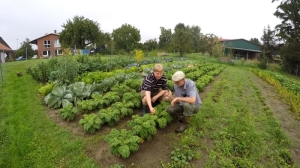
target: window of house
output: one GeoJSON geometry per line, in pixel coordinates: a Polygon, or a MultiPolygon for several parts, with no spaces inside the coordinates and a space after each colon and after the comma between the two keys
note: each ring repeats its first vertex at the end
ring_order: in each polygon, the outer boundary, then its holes
{"type": "Polygon", "coordinates": [[[57,50],[58,54],[58,55],[62,55],[62,50],[57,50]]]}
{"type": "Polygon", "coordinates": [[[43,51],[43,57],[47,57],[51,55],[50,51],[43,51]]]}
{"type": "Polygon", "coordinates": [[[59,44],[59,39],[55,40],[54,41],[54,47],[61,47],[60,42],[59,44]]]}
{"type": "Polygon", "coordinates": [[[46,48],[50,48],[51,46],[50,40],[45,40],[44,43],[44,47],[46,48]]]}
{"type": "Polygon", "coordinates": [[[55,56],[62,55],[62,50],[55,50],[55,56]]]}

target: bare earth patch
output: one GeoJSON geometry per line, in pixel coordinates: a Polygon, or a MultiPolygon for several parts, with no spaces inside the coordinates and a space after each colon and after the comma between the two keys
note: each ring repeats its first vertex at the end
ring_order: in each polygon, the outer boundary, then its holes
{"type": "Polygon", "coordinates": [[[286,104],[276,92],[274,88],[266,82],[254,75],[250,75],[252,79],[256,85],[261,91],[262,95],[265,99],[266,103],[273,113],[277,120],[281,122],[281,127],[288,137],[290,138],[292,145],[291,151],[293,160],[298,167],[300,167],[300,130],[299,132],[300,125],[300,121],[296,120],[294,116],[290,110],[289,105],[286,104]]]}

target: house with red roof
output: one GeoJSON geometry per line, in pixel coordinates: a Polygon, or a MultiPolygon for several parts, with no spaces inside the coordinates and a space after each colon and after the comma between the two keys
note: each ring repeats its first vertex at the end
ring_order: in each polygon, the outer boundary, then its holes
{"type": "Polygon", "coordinates": [[[0,37],[0,62],[5,62],[5,60],[13,61],[12,60],[12,56],[14,52],[10,47],[3,39],[4,38],[0,37]]]}
{"type": "Polygon", "coordinates": [[[54,33],[46,33],[45,35],[35,39],[29,42],[29,43],[37,45],[38,55],[38,57],[42,58],[43,57],[52,57],[62,55],[61,44],[60,46],[59,37],[59,33],[56,32],[56,30],[54,30],[54,33]]]}

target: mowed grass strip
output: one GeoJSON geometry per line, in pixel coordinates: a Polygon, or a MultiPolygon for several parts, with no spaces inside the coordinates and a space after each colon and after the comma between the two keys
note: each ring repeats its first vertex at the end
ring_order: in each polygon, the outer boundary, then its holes
{"type": "Polygon", "coordinates": [[[31,78],[25,71],[26,67],[33,66],[37,61],[34,60],[30,61],[11,62],[2,64],[3,77],[3,81],[0,80],[0,132],[0,167],[8,167],[12,168],[17,167],[98,167],[97,163],[87,157],[84,152],[84,141],[74,136],[70,133],[52,122],[45,114],[45,110],[37,96],[37,90],[41,85],[31,78]],[[20,71],[24,75],[20,77],[16,75],[20,71]]]}
{"type": "Polygon", "coordinates": [[[251,79],[249,74],[250,72],[243,69],[228,66],[220,76],[220,80],[215,83],[212,91],[207,96],[204,101],[200,111],[193,120],[192,124],[192,128],[205,133],[203,137],[213,139],[213,147],[206,147],[204,142],[202,145],[207,150],[209,155],[205,162],[205,167],[294,167],[290,151],[290,142],[281,129],[279,122],[275,120],[273,114],[266,105],[261,93],[251,79]]]}

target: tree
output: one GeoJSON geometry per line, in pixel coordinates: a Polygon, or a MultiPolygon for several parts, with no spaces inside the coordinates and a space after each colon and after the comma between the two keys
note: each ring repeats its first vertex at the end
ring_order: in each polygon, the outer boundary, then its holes
{"type": "Polygon", "coordinates": [[[112,35],[110,33],[106,32],[107,33],[101,33],[101,39],[102,43],[108,45],[112,43],[112,35]]]}
{"type": "Polygon", "coordinates": [[[204,53],[208,51],[208,43],[207,39],[205,35],[201,34],[200,38],[200,42],[199,47],[200,45],[199,52],[200,52],[204,54],[204,53]]]}
{"type": "Polygon", "coordinates": [[[210,56],[210,58],[213,54],[213,49],[214,47],[217,43],[219,41],[217,36],[211,33],[210,34],[206,34],[207,46],[207,50],[210,56]]]}
{"type": "Polygon", "coordinates": [[[146,41],[145,43],[144,41],[144,49],[148,51],[156,50],[158,46],[157,39],[155,38],[156,39],[151,39],[146,41]]]}
{"type": "Polygon", "coordinates": [[[185,53],[191,50],[192,46],[191,48],[193,42],[192,41],[192,34],[189,26],[186,26],[182,23],[180,23],[175,26],[173,35],[172,36],[172,43],[175,50],[179,51],[180,55],[180,57],[182,57],[184,53],[185,53]]]}
{"type": "Polygon", "coordinates": [[[201,28],[198,26],[192,26],[190,30],[191,30],[192,35],[193,47],[193,51],[196,52],[196,53],[201,51],[201,46],[203,42],[202,39],[203,41],[203,34],[201,32],[201,28]]]}
{"type": "Polygon", "coordinates": [[[161,35],[159,37],[159,45],[158,43],[159,49],[164,50],[169,50],[169,48],[172,38],[172,33],[171,29],[165,29],[164,27],[160,27],[161,31],[161,35]]]}
{"type": "Polygon", "coordinates": [[[30,41],[27,37],[26,40],[20,43],[20,48],[16,51],[15,56],[26,56],[26,49],[27,51],[27,57],[30,58],[37,53],[32,49],[32,45],[28,42],[30,41]]]}
{"type": "Polygon", "coordinates": [[[100,36],[101,42],[104,46],[105,44],[106,49],[100,53],[107,54],[112,54],[113,50],[112,51],[113,47],[113,44],[112,37],[110,33],[106,32],[107,33],[101,33],[101,38],[100,36]]]}
{"type": "Polygon", "coordinates": [[[271,30],[269,24],[267,28],[268,29],[264,28],[262,38],[261,36],[262,45],[261,47],[265,55],[269,62],[273,62],[274,61],[272,55],[274,51],[275,41],[275,36],[274,31],[271,30]]]}
{"type": "Polygon", "coordinates": [[[126,23],[127,24],[124,24],[120,27],[116,29],[114,29],[112,33],[112,37],[114,44],[115,48],[118,50],[123,50],[127,52],[128,54],[131,50],[132,51],[137,47],[139,42],[141,39],[140,32],[138,29],[131,25],[126,23]]]}
{"type": "Polygon", "coordinates": [[[251,42],[255,43],[260,45],[261,44],[258,38],[251,38],[250,41],[251,42]]]}
{"type": "Polygon", "coordinates": [[[212,53],[217,59],[218,57],[220,61],[221,59],[221,58],[223,55],[224,49],[225,49],[223,44],[219,41],[217,41],[213,47],[212,49],[212,53]]]}
{"type": "MultiPolygon", "coordinates": [[[[284,44],[281,49],[280,55],[282,59],[283,63],[283,68],[287,71],[291,73],[293,73],[297,66],[300,62],[300,19],[299,15],[300,11],[300,1],[298,0],[282,0],[275,13],[274,14],[277,18],[282,19],[281,24],[276,25],[275,29],[280,40],[284,42],[284,44]]],[[[273,2],[278,0],[272,0],[272,2],[273,2]]]]}
{"type": "Polygon", "coordinates": [[[101,45],[101,41],[102,32],[101,32],[99,24],[96,22],[88,19],[82,16],[74,16],[73,20],[67,20],[67,23],[62,25],[63,29],[59,36],[59,40],[63,48],[68,48],[68,47],[72,48],[74,47],[82,49],[91,44],[101,45]]]}

